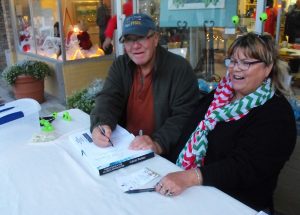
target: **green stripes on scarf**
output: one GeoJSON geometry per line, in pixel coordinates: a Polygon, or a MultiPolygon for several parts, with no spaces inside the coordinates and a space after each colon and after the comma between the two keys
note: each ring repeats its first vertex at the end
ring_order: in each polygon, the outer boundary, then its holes
{"type": "Polygon", "coordinates": [[[274,91],[271,85],[271,80],[269,79],[264,82],[257,90],[244,97],[243,98],[232,103],[230,103],[232,96],[233,91],[231,87],[231,83],[228,77],[225,77],[222,84],[226,83],[220,91],[216,91],[214,100],[211,104],[209,108],[212,112],[210,114],[206,113],[204,120],[201,121],[195,130],[191,135],[183,150],[181,152],[178,157],[176,164],[181,167],[185,169],[195,168],[196,166],[200,167],[202,159],[205,157],[208,145],[207,134],[212,130],[213,130],[217,123],[223,121],[227,122],[233,120],[238,120],[246,115],[251,109],[264,104],[268,100],[274,95],[274,91]],[[227,102],[226,102],[220,106],[215,107],[211,106],[214,101],[219,99],[219,94],[221,94],[224,101],[224,95],[229,95],[226,96],[227,102]],[[231,94],[222,94],[223,93],[222,89],[226,90],[231,89],[231,94]]]}

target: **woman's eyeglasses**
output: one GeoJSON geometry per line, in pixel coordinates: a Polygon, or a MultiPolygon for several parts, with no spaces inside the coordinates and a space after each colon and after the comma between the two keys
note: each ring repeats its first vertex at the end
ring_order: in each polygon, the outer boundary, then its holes
{"type": "Polygon", "coordinates": [[[225,66],[229,68],[232,68],[236,66],[237,64],[237,67],[241,70],[247,70],[249,69],[251,65],[263,62],[264,61],[259,60],[253,61],[237,60],[232,59],[228,58],[226,59],[225,60],[225,66]]]}
{"type": "Polygon", "coordinates": [[[119,42],[123,43],[128,46],[132,46],[134,43],[138,43],[142,45],[144,45],[149,38],[153,37],[155,33],[154,32],[146,36],[134,36],[132,35],[123,37],[121,41],[119,42]]]}

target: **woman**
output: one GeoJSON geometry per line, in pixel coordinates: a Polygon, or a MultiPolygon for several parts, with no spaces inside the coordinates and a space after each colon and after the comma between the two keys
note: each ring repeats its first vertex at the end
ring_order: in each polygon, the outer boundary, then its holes
{"type": "Polygon", "coordinates": [[[288,159],[293,150],[296,140],[296,127],[293,112],[290,105],[285,97],[291,94],[287,81],[288,76],[286,63],[280,61],[271,37],[266,35],[263,36],[249,33],[237,38],[230,47],[228,51],[229,58],[227,59],[228,73],[219,84],[215,92],[206,96],[201,102],[194,118],[187,126],[186,134],[183,134],[181,139],[186,145],[178,156],[177,165],[186,170],[167,174],[156,186],[156,191],[167,196],[180,195],[186,188],[196,185],[203,185],[214,186],[257,210],[272,209],[272,197],[280,170],[288,159]]]}

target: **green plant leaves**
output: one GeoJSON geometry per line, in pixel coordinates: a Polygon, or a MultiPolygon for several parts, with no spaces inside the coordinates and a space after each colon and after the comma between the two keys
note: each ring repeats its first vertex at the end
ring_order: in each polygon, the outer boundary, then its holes
{"type": "Polygon", "coordinates": [[[100,79],[97,79],[91,83],[88,88],[86,88],[80,91],[76,92],[71,96],[67,98],[67,104],[68,108],[77,108],[89,114],[95,105],[95,98],[98,93],[102,90],[104,84],[104,80],[100,79]]]}
{"type": "Polygon", "coordinates": [[[25,60],[16,64],[6,67],[2,73],[2,76],[7,83],[11,85],[12,85],[16,82],[15,81],[19,75],[28,75],[33,77],[37,79],[43,79],[51,74],[51,70],[48,64],[44,62],[40,61],[30,60],[25,60]]]}

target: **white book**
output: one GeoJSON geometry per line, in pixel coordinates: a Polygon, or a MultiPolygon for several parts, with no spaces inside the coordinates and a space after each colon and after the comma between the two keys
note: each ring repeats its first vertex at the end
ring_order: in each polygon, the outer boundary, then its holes
{"type": "Polygon", "coordinates": [[[127,149],[135,137],[134,135],[130,133],[125,129],[118,125],[117,125],[110,138],[113,144],[113,146],[102,148],[94,144],[89,129],[84,130],[70,135],[69,138],[71,142],[80,152],[82,157],[86,157],[88,161],[92,166],[96,167],[100,175],[102,175],[110,172],[127,166],[150,158],[154,157],[154,152],[151,150],[133,150],[127,149]]]}

